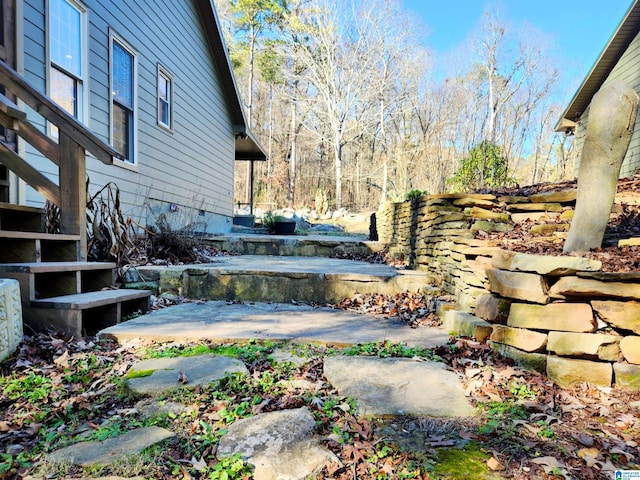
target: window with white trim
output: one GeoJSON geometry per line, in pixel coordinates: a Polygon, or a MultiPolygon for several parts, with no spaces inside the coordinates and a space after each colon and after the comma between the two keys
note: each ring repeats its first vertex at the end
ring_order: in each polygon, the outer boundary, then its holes
{"type": "Polygon", "coordinates": [[[121,39],[112,34],[110,41],[111,87],[111,142],[113,147],[123,154],[127,163],[135,164],[137,122],[136,103],[136,92],[137,60],[135,51],[121,39]]]}
{"type": "MultiPolygon", "coordinates": [[[[86,53],[86,21],[87,11],[80,3],[70,0],[49,0],[48,19],[48,48],[49,56],[48,81],[48,93],[50,97],[72,115],[82,121],[86,121],[86,67],[85,63],[86,53]]],[[[57,128],[51,125],[51,134],[57,137],[57,128]]]]}
{"type": "Polygon", "coordinates": [[[163,127],[172,130],[173,126],[173,79],[166,69],[159,65],[158,68],[158,93],[158,124],[163,127]]]}

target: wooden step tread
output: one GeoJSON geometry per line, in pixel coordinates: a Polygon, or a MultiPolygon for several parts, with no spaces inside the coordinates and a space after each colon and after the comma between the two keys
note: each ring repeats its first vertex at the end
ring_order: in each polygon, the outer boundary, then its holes
{"type": "Polygon", "coordinates": [[[66,272],[82,271],[111,270],[117,267],[117,263],[101,262],[26,262],[24,263],[0,263],[0,272],[29,273],[49,273],[66,272]]]}
{"type": "Polygon", "coordinates": [[[43,214],[45,209],[40,208],[10,203],[4,202],[0,202],[0,210],[9,211],[23,212],[37,214],[43,214]]]}
{"type": "Polygon", "coordinates": [[[147,290],[127,289],[114,289],[112,290],[105,290],[41,299],[31,301],[31,306],[37,308],[47,308],[73,310],[84,310],[116,303],[145,298],[150,296],[151,292],[147,290]]]}
{"type": "Polygon", "coordinates": [[[0,238],[23,239],[29,240],[34,239],[46,240],[65,241],[80,241],[80,235],[64,234],[54,234],[35,232],[9,231],[10,230],[0,230],[0,238]]]}

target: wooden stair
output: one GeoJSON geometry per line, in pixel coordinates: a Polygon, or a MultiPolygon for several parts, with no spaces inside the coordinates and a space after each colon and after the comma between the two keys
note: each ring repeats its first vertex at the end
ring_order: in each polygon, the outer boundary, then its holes
{"type": "Polygon", "coordinates": [[[137,313],[145,313],[149,307],[150,292],[145,290],[121,289],[114,288],[116,263],[86,262],[79,261],[81,245],[80,235],[43,234],[43,210],[0,202],[0,278],[14,278],[20,283],[24,322],[35,330],[53,329],[77,336],[97,333],[100,329],[119,323],[122,319],[137,313]]]}

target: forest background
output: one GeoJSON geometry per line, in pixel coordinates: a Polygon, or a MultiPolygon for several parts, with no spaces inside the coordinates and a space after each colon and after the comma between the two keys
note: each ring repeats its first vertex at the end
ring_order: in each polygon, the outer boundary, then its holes
{"type": "MultiPolygon", "coordinates": [[[[344,207],[357,212],[375,211],[384,200],[399,201],[417,191],[435,194],[517,184],[525,185],[573,178],[574,138],[552,131],[565,105],[558,104],[561,75],[547,38],[534,28],[515,28],[496,10],[487,10],[468,46],[448,67],[457,73],[445,76],[433,70],[423,32],[425,28],[393,0],[215,0],[250,125],[269,154],[268,162],[255,162],[256,206],[265,210],[285,207],[316,209],[319,213],[344,207]]],[[[248,201],[247,180],[249,169],[239,162],[236,173],[235,200],[241,206],[248,201]]]]}

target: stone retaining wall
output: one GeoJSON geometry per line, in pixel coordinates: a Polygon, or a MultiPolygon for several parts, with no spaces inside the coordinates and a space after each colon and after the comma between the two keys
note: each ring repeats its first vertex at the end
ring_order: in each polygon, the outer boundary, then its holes
{"type": "Polygon", "coordinates": [[[471,336],[481,341],[489,341],[494,348],[524,367],[541,371],[559,384],[566,386],[586,381],[603,386],[615,385],[640,390],[640,273],[602,273],[600,262],[573,256],[551,256],[514,253],[499,247],[482,232],[508,231],[517,225],[542,239],[562,242],[573,214],[575,189],[526,197],[497,197],[490,195],[452,195],[426,196],[412,202],[385,205],[378,214],[377,223],[380,240],[389,243],[390,254],[405,260],[413,268],[430,272],[442,289],[456,298],[458,308],[443,313],[445,325],[450,331],[471,336]]]}
{"type": "Polygon", "coordinates": [[[442,290],[454,296],[461,308],[472,311],[477,297],[487,292],[488,287],[486,270],[490,268],[491,256],[500,249],[494,241],[484,239],[475,232],[505,232],[513,229],[516,224],[541,238],[560,242],[568,229],[576,197],[576,189],[529,196],[497,196],[485,194],[457,194],[424,196],[416,200],[399,203],[387,203],[375,214],[379,240],[388,244],[390,254],[396,258],[403,260],[412,268],[429,272],[436,277],[442,290]]]}

